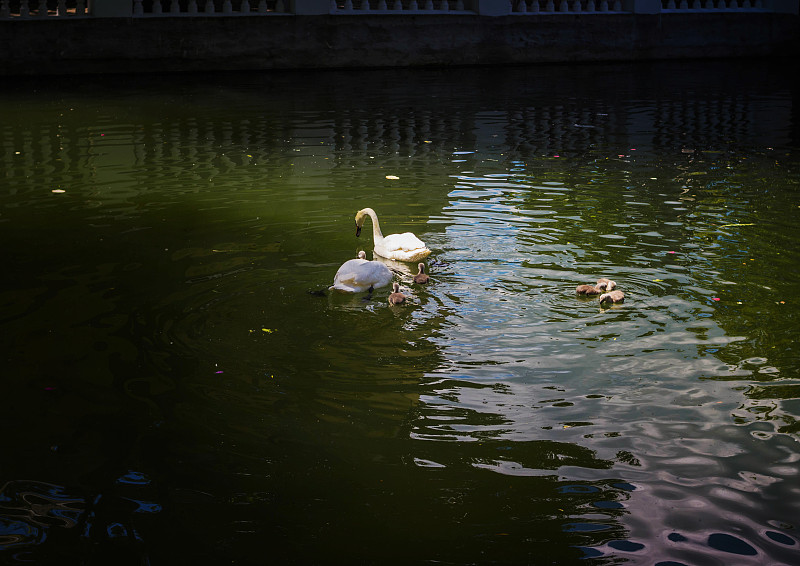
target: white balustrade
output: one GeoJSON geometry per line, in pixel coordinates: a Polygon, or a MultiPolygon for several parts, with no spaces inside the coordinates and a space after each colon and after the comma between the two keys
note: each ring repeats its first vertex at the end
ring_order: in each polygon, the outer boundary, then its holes
{"type": "Polygon", "coordinates": [[[662,0],[662,11],[703,12],[760,11],[764,11],[764,4],[763,0],[662,0]]]}
{"type": "MultiPolygon", "coordinates": [[[[148,7],[148,0],[132,0],[133,4],[132,15],[136,17],[185,17],[189,16],[201,17],[214,16],[218,17],[267,15],[286,14],[284,0],[186,0],[184,7],[180,0],[151,0],[148,7]]],[[[77,0],[83,2],[86,0],[77,0]]]]}
{"type": "MultiPolygon", "coordinates": [[[[536,16],[567,14],[635,13],[638,0],[520,0],[330,0],[327,8],[324,0],[321,9],[318,1],[309,13],[301,10],[306,0],[296,0],[291,5],[292,13],[335,14],[449,14],[472,14],[536,16]],[[481,5],[490,4],[488,13],[481,5]]],[[[286,0],[130,0],[128,17],[162,17],[255,16],[288,14],[286,0]]],[[[86,0],[0,0],[0,20],[35,18],[58,18],[91,17],[86,11],[86,0]]],[[[713,12],[740,13],[782,11],[772,8],[772,4],[764,0],[660,0],[660,12],[706,13],[713,12]]],[[[95,11],[107,5],[108,0],[93,0],[95,11]]],[[[103,13],[103,17],[125,17],[124,9],[117,13],[103,13]]]]}
{"type": "Polygon", "coordinates": [[[417,13],[433,12],[439,13],[472,11],[466,9],[463,0],[372,0],[372,4],[369,0],[331,0],[331,13],[383,13],[390,13],[399,14],[412,12],[417,13]]]}
{"type": "Polygon", "coordinates": [[[17,3],[10,0],[0,0],[0,20],[12,20],[33,18],[40,19],[86,17],[86,0],[21,0],[17,3]]]}
{"type": "Polygon", "coordinates": [[[511,4],[513,14],[532,14],[530,15],[569,13],[577,14],[582,13],[619,12],[623,12],[623,4],[621,0],[517,0],[511,4]]]}

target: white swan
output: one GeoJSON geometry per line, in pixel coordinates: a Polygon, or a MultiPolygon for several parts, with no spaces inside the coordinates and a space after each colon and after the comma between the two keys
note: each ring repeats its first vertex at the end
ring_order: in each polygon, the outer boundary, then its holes
{"type": "Polygon", "coordinates": [[[388,285],[392,279],[392,273],[388,267],[379,261],[367,261],[365,251],[360,251],[357,259],[348,260],[340,267],[335,275],[334,284],[328,289],[342,292],[355,293],[368,291],[388,285]]]}
{"type": "Polygon", "coordinates": [[[377,255],[387,258],[407,262],[418,262],[430,255],[431,251],[427,246],[412,233],[392,234],[384,237],[381,232],[377,215],[372,208],[364,208],[356,213],[355,219],[356,225],[356,234],[358,238],[367,215],[372,219],[374,246],[374,251],[377,255]]]}

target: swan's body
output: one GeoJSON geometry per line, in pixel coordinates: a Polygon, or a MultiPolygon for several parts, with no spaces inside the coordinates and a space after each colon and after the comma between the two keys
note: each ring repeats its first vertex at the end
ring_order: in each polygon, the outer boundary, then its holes
{"type": "Polygon", "coordinates": [[[624,296],[625,298],[624,292],[617,290],[602,294],[599,299],[601,304],[608,302],[613,303],[620,303],[624,302],[624,296]]]}
{"type": "Polygon", "coordinates": [[[576,287],[576,293],[582,295],[598,295],[602,293],[604,289],[590,285],[580,285],[576,287]]]}
{"type": "Polygon", "coordinates": [[[366,256],[365,251],[360,251],[357,259],[348,260],[340,267],[335,276],[334,283],[329,289],[344,292],[355,293],[368,291],[388,285],[392,279],[392,274],[389,268],[381,262],[365,260],[366,256]]]}
{"type": "Polygon", "coordinates": [[[395,305],[404,303],[406,299],[405,295],[399,291],[399,283],[395,282],[393,285],[393,292],[389,296],[388,301],[391,305],[395,305]]]}
{"type": "Polygon", "coordinates": [[[610,291],[614,290],[616,286],[616,282],[612,280],[605,278],[598,279],[596,284],[598,288],[604,291],[610,291]]]}
{"type": "Polygon", "coordinates": [[[414,282],[418,284],[427,284],[429,281],[429,275],[425,273],[425,267],[424,263],[419,263],[418,267],[419,269],[419,273],[413,277],[414,282]]]}
{"type": "Polygon", "coordinates": [[[372,222],[374,243],[374,252],[378,255],[390,259],[406,262],[417,262],[427,257],[431,252],[420,239],[410,232],[399,234],[392,234],[384,237],[381,232],[377,215],[372,208],[364,208],[356,213],[355,219],[356,227],[356,236],[358,237],[367,216],[371,218],[372,222]]]}

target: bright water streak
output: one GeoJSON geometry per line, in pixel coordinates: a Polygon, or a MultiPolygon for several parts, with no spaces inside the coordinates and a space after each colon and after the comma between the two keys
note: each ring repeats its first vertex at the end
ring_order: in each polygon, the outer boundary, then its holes
{"type": "Polygon", "coordinates": [[[570,563],[584,556],[598,563],[762,564],[800,561],[797,526],[798,314],[797,88],[780,68],[715,62],[493,70],[298,74],[192,79],[143,79],[124,85],[98,79],[45,87],[24,83],[2,96],[0,227],[8,267],[1,292],[5,410],[0,543],[14,562],[80,556],[81,540],[103,556],[199,563],[327,562],[570,563]],[[365,298],[324,294],[340,263],[371,247],[370,229],[356,239],[352,216],[365,205],[377,209],[385,233],[412,230],[431,247],[429,287],[412,284],[413,266],[393,265],[410,300],[406,307],[389,307],[386,287],[365,298]],[[602,276],[616,280],[626,303],[602,309],[596,298],[577,298],[573,288],[602,276]]]}

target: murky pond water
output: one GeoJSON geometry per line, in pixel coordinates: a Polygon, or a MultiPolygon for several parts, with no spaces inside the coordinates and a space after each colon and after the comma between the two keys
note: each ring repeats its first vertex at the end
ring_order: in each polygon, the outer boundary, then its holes
{"type": "Polygon", "coordinates": [[[800,451],[800,347],[797,343],[800,260],[800,124],[797,83],[786,65],[715,62],[527,68],[72,79],[15,83],[0,94],[0,231],[5,269],[0,291],[2,341],[0,499],[0,546],[5,563],[114,564],[440,563],[453,564],[795,564],[800,562],[800,451]],[[408,303],[390,307],[387,286],[367,297],[327,293],[340,264],[373,247],[370,226],[356,239],[353,217],[365,205],[377,210],[384,233],[412,231],[431,247],[429,286],[413,284],[414,265],[394,264],[408,303]],[[602,308],[597,297],[576,297],[575,286],[609,276],[625,294],[625,303],[602,308]]]}

